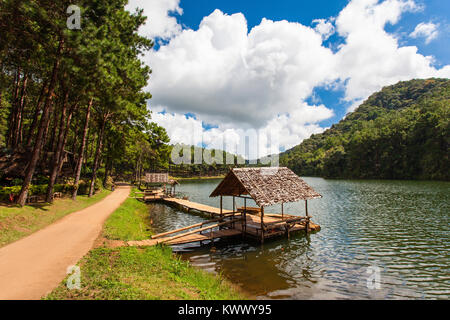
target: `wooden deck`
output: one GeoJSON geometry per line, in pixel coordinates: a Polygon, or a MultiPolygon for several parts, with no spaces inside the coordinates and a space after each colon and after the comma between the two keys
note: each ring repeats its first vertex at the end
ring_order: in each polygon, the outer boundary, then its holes
{"type": "Polygon", "coordinates": [[[200,242],[200,243],[215,240],[239,236],[251,238],[258,240],[282,236],[289,236],[292,232],[305,231],[307,223],[309,225],[308,232],[320,230],[320,226],[312,222],[309,217],[303,217],[285,214],[280,214],[264,213],[263,222],[263,228],[261,225],[261,212],[253,208],[249,207],[246,214],[243,213],[243,208],[238,208],[236,212],[228,210],[217,208],[183,199],[168,197],[159,192],[145,193],[141,199],[146,202],[151,202],[158,201],[178,208],[187,212],[194,211],[209,215],[211,219],[194,225],[166,232],[158,235],[152,236],[152,239],[140,241],[131,241],[127,242],[127,246],[151,246],[163,243],[169,245],[177,245],[200,242]],[[262,237],[262,227],[264,230],[264,237],[262,237]]]}
{"type": "Polygon", "coordinates": [[[166,242],[161,239],[152,239],[140,241],[129,241],[127,246],[152,246],[156,245],[160,243],[164,243],[168,245],[175,245],[186,244],[190,243],[212,241],[210,240],[220,239],[242,235],[242,232],[236,229],[225,229],[221,230],[215,230],[200,234],[200,233],[188,235],[172,240],[166,242]]]}
{"type": "MultiPolygon", "coordinates": [[[[191,210],[196,211],[214,216],[219,215],[221,214],[220,209],[215,207],[210,206],[189,201],[190,200],[186,200],[175,198],[163,198],[159,200],[161,200],[166,203],[173,205],[176,205],[187,211],[191,210]]],[[[232,211],[230,210],[226,210],[224,209],[222,213],[225,214],[232,213],[232,211]]]]}

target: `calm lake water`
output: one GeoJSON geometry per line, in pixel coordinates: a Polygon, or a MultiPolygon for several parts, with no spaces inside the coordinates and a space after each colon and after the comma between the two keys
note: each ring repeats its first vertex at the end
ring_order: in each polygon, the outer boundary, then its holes
{"type": "MultiPolygon", "coordinates": [[[[327,180],[319,178],[303,178],[324,198],[309,201],[308,206],[313,221],[321,225],[322,231],[310,235],[298,234],[289,240],[283,239],[267,242],[263,245],[240,240],[224,241],[203,247],[194,245],[175,247],[178,252],[193,265],[215,273],[220,273],[254,297],[266,299],[450,299],[450,229],[449,224],[450,202],[450,183],[441,182],[389,181],[361,181],[327,180]],[[379,275],[379,289],[375,283],[377,270],[379,275]]],[[[196,223],[206,218],[179,211],[161,204],[153,204],[149,210],[155,232],[162,232],[196,223]]],[[[193,201],[219,207],[219,198],[208,198],[210,194],[221,180],[202,180],[183,183],[176,189],[193,201]]],[[[304,202],[285,205],[285,213],[304,216],[304,202]]],[[[266,212],[281,213],[280,205],[266,208],[266,212]]],[[[224,198],[224,207],[231,210],[232,200],[224,198]]],[[[237,206],[243,205],[243,199],[237,199],[237,206]]]]}

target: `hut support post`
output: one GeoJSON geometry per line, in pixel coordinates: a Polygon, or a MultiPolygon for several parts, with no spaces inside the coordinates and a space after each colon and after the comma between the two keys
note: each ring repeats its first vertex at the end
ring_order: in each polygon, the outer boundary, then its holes
{"type": "MultiPolygon", "coordinates": [[[[220,218],[224,217],[223,216],[223,196],[220,196],[220,218]]],[[[221,229],[222,229],[222,227],[218,228],[221,229]]]]}
{"type": "MultiPolygon", "coordinates": [[[[234,220],[235,216],[236,209],[235,208],[235,196],[233,196],[233,205],[232,209],[233,213],[232,219],[234,220]]],[[[234,230],[235,225],[234,221],[233,223],[232,222],[232,227],[234,230]]]]}
{"type": "Polygon", "coordinates": [[[247,221],[246,218],[246,214],[247,208],[246,204],[246,200],[244,197],[244,210],[242,214],[243,214],[242,226],[243,238],[245,237],[247,221]]]}
{"type": "Polygon", "coordinates": [[[284,217],[284,203],[282,203],[281,206],[282,220],[284,217]]]}
{"type": "Polygon", "coordinates": [[[306,233],[308,233],[309,225],[309,220],[308,207],[307,200],[305,200],[305,206],[306,218],[305,229],[306,233]]]}
{"type": "Polygon", "coordinates": [[[262,206],[261,209],[261,242],[263,245],[264,241],[264,224],[263,220],[264,216],[264,206],[262,206]]]}

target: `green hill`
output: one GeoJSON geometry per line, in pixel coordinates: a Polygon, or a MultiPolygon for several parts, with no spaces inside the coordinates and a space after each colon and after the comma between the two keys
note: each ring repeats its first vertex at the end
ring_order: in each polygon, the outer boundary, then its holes
{"type": "Polygon", "coordinates": [[[244,158],[240,156],[232,154],[222,150],[209,149],[196,146],[180,144],[177,144],[170,147],[180,149],[178,163],[173,163],[173,157],[171,160],[169,166],[169,171],[173,176],[180,177],[194,177],[219,176],[227,173],[231,167],[244,166],[246,162],[244,158]],[[190,155],[187,155],[187,159],[183,157],[183,149],[185,148],[190,149],[190,155]]]}
{"type": "Polygon", "coordinates": [[[450,104],[450,79],[429,79],[427,80],[414,80],[403,82],[384,88],[370,97],[351,114],[321,134],[313,135],[299,145],[281,154],[280,159],[281,164],[290,167],[298,174],[306,176],[319,176],[335,178],[418,179],[449,180],[450,104]]]}

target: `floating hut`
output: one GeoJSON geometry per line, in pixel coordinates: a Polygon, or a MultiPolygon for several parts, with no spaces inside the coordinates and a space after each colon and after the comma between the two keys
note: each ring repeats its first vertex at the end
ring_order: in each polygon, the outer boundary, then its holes
{"type": "Polygon", "coordinates": [[[146,173],[144,180],[146,184],[146,189],[143,194],[144,194],[144,198],[147,197],[154,200],[166,196],[175,196],[175,190],[176,186],[179,182],[173,179],[169,179],[169,173],[146,173]]]}
{"type": "MultiPolygon", "coordinates": [[[[308,200],[323,197],[288,168],[236,168],[231,170],[211,194],[210,197],[220,197],[220,208],[210,206],[189,201],[189,200],[163,196],[155,197],[157,201],[176,206],[180,209],[187,211],[197,211],[211,216],[211,220],[206,221],[193,225],[155,235],[150,240],[136,241],[130,241],[127,245],[138,246],[144,246],[165,243],[171,245],[210,241],[238,236],[254,238],[264,243],[264,239],[285,235],[289,236],[291,232],[300,231],[320,231],[320,226],[311,222],[308,210],[308,200]],[[292,215],[284,213],[284,203],[305,201],[305,210],[306,216],[292,215]],[[223,200],[225,196],[233,197],[233,210],[227,210],[223,209],[223,200]],[[281,214],[265,213],[265,207],[281,204],[281,214]],[[244,206],[236,209],[236,198],[244,198],[244,206]],[[246,202],[251,198],[259,207],[248,207],[246,202]]],[[[154,201],[149,198],[144,197],[144,201],[154,201]]]]}
{"type": "Polygon", "coordinates": [[[228,196],[233,197],[233,212],[236,211],[235,204],[235,198],[244,198],[244,207],[237,210],[244,214],[244,221],[247,220],[246,216],[248,212],[259,213],[260,219],[260,229],[256,231],[261,238],[262,243],[267,236],[266,231],[274,235],[275,228],[270,228],[270,226],[276,227],[280,222],[286,224],[285,226],[288,230],[296,228],[297,223],[305,220],[305,229],[307,232],[310,227],[310,218],[308,212],[308,200],[320,198],[323,197],[318,193],[303,180],[288,168],[284,167],[276,168],[271,167],[267,168],[232,168],[223,180],[211,194],[210,197],[220,197],[220,210],[223,211],[223,197],[228,196]],[[284,214],[284,203],[296,202],[305,200],[305,209],[306,217],[293,216],[284,214]],[[265,224],[264,207],[281,204],[281,216],[270,214],[270,218],[265,224]],[[247,199],[252,199],[258,206],[258,208],[247,208],[247,199]],[[274,222],[272,218],[277,218],[274,222]]]}

